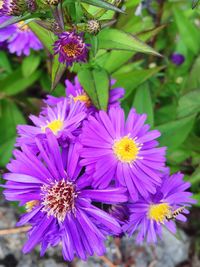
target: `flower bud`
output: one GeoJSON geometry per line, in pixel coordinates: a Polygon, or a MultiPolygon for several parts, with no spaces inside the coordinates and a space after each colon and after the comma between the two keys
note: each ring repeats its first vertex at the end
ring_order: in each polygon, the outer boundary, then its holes
{"type": "Polygon", "coordinates": [[[101,25],[100,22],[94,19],[92,20],[90,20],[88,21],[86,26],[86,30],[88,33],[96,35],[100,30],[101,29],[101,25]]]}
{"type": "Polygon", "coordinates": [[[2,11],[3,14],[7,15],[11,16],[9,15],[17,16],[22,15],[26,10],[26,4],[25,0],[12,0],[6,1],[8,0],[3,0],[2,11]]]}

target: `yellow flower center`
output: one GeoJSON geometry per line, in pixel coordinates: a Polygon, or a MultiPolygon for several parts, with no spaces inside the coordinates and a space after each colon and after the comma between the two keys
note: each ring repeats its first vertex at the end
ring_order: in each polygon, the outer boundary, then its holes
{"type": "Polygon", "coordinates": [[[24,21],[21,21],[17,23],[18,28],[22,31],[28,31],[29,29],[29,28],[25,23],[24,21]]]}
{"type": "Polygon", "coordinates": [[[148,214],[149,218],[156,221],[158,223],[163,223],[166,219],[169,215],[170,217],[171,211],[171,207],[166,203],[162,203],[160,204],[154,204],[150,205],[150,206],[148,214]]]}
{"type": "Polygon", "coordinates": [[[0,10],[3,6],[3,1],[0,1],[0,10]]]}
{"type": "Polygon", "coordinates": [[[52,132],[56,135],[61,129],[62,131],[63,125],[63,121],[62,121],[58,119],[59,120],[55,120],[47,124],[46,126],[42,127],[42,131],[45,132],[46,128],[48,128],[52,130],[52,132]]]}
{"type": "Polygon", "coordinates": [[[37,200],[32,200],[34,201],[30,201],[25,204],[26,211],[28,212],[32,211],[32,210],[35,206],[39,204],[39,201],[37,200]]]}
{"type": "Polygon", "coordinates": [[[85,104],[88,108],[91,104],[90,98],[89,98],[87,94],[81,94],[83,95],[79,95],[75,97],[73,97],[74,102],[80,101],[85,103],[85,104]]]}
{"type": "Polygon", "coordinates": [[[116,155],[119,160],[125,163],[130,163],[136,159],[140,148],[137,145],[133,139],[128,137],[127,135],[119,140],[115,141],[114,145],[113,146],[113,150],[115,155],[116,155]]]}

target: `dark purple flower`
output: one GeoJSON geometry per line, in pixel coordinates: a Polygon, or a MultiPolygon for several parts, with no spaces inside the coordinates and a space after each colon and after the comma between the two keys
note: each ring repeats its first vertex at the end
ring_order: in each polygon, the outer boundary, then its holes
{"type": "Polygon", "coordinates": [[[162,180],[162,184],[158,187],[155,194],[150,194],[148,197],[139,199],[136,203],[128,204],[128,206],[130,213],[130,217],[128,222],[124,224],[123,230],[130,235],[138,231],[137,242],[140,243],[146,239],[147,242],[157,242],[157,236],[161,237],[162,233],[162,228],[164,224],[172,233],[176,233],[176,227],[174,222],[174,218],[180,221],[187,221],[185,216],[189,211],[184,207],[189,207],[196,201],[191,198],[192,193],[185,191],[190,187],[190,183],[184,182],[182,173],[178,173],[171,176],[169,174],[165,174],[162,180]]]}
{"type": "MultiPolygon", "coordinates": [[[[26,22],[18,22],[18,23],[11,25],[8,26],[4,28],[0,29],[0,42],[7,41],[9,53],[16,53],[18,57],[19,56],[24,55],[28,56],[30,53],[31,49],[36,50],[41,50],[43,47],[40,41],[25,23],[26,22]]],[[[4,16],[0,17],[0,24],[10,19],[11,18],[7,16],[4,16]]]]}
{"type": "Polygon", "coordinates": [[[54,44],[54,48],[55,54],[59,54],[59,62],[64,63],[68,66],[71,66],[73,63],[78,62],[85,62],[87,58],[88,50],[89,45],[84,42],[83,38],[83,34],[79,34],[74,31],[72,32],[64,32],[59,35],[58,39],[54,44]]]}
{"type": "Polygon", "coordinates": [[[101,111],[94,116],[89,116],[87,121],[84,122],[80,140],[83,145],[82,154],[83,159],[80,163],[86,167],[86,172],[93,174],[93,187],[105,188],[114,180],[118,184],[127,187],[131,198],[136,201],[140,196],[148,197],[149,193],[156,193],[156,185],[161,184],[160,172],[165,170],[165,147],[158,148],[158,141],[154,140],[160,136],[160,134],[158,130],[149,131],[150,126],[144,123],[146,119],[146,114],[141,115],[137,114],[133,108],[131,110],[126,121],[123,109],[118,107],[116,108],[111,108],[108,113],[101,111]]]}
{"type": "MultiPolygon", "coordinates": [[[[96,111],[96,108],[93,106],[91,101],[87,94],[86,94],[78,80],[78,77],[75,77],[74,82],[74,84],[68,80],[65,81],[66,89],[66,96],[69,102],[75,102],[79,101],[85,104],[89,113],[96,111]]],[[[120,106],[120,102],[119,101],[124,95],[124,89],[122,88],[111,88],[109,92],[109,99],[108,108],[120,106]]],[[[46,100],[44,100],[45,103],[52,106],[57,104],[58,102],[63,101],[64,98],[65,100],[65,97],[56,97],[49,95],[48,95],[46,100]]],[[[115,82],[114,78],[110,82],[110,86],[114,86],[115,82]]]]}
{"type": "Polygon", "coordinates": [[[19,201],[20,205],[25,205],[27,209],[27,213],[23,215],[18,224],[19,226],[29,223],[32,227],[28,234],[28,240],[24,246],[23,250],[24,254],[30,252],[36,245],[41,244],[41,255],[44,255],[48,247],[62,243],[62,252],[65,260],[72,260],[75,255],[86,261],[87,256],[95,253],[102,256],[105,252],[104,241],[108,235],[117,235],[121,233],[121,228],[118,222],[109,214],[93,205],[93,201],[108,204],[116,204],[126,202],[128,198],[124,189],[110,187],[103,190],[96,190],[90,188],[91,178],[85,174],[82,174],[82,169],[79,163],[79,157],[80,143],[71,144],[67,149],[61,149],[55,137],[50,130],[46,130],[47,140],[45,144],[39,139],[35,139],[39,152],[38,156],[31,152],[27,146],[22,146],[22,151],[16,149],[14,152],[15,159],[11,160],[7,167],[10,172],[4,175],[4,179],[8,182],[2,186],[6,188],[4,194],[7,200],[12,201],[19,201]]]}
{"type": "Polygon", "coordinates": [[[25,0],[3,0],[2,3],[3,1],[2,8],[2,12],[4,15],[13,16],[11,15],[15,16],[19,16],[22,15],[25,10],[26,12],[26,4],[25,0]]]}
{"type": "Polygon", "coordinates": [[[173,55],[172,53],[171,60],[175,65],[180,65],[184,63],[185,59],[185,58],[182,54],[174,53],[173,55]]]}
{"type": "Polygon", "coordinates": [[[34,123],[34,126],[24,125],[19,125],[17,126],[19,136],[17,139],[17,145],[20,146],[24,144],[35,147],[35,137],[40,135],[40,138],[45,139],[46,135],[46,128],[50,129],[59,141],[67,146],[67,141],[72,139],[80,133],[79,128],[81,123],[86,116],[84,104],[80,103],[81,102],[68,104],[66,99],[60,102],[54,107],[47,107],[44,112],[37,117],[33,115],[30,116],[31,121],[34,123]]]}

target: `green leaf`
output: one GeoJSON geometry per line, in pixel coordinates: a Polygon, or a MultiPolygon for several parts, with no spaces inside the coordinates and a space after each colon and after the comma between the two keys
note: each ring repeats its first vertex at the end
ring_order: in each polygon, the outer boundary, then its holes
{"type": "Polygon", "coordinates": [[[197,88],[200,88],[200,77],[199,73],[200,67],[200,55],[195,61],[193,66],[192,67],[192,68],[188,77],[188,79],[186,87],[184,91],[189,92],[187,91],[193,90],[197,88]]]}
{"type": "Polygon", "coordinates": [[[19,124],[24,124],[25,120],[22,114],[18,108],[12,101],[3,99],[5,100],[0,100],[0,126],[1,124],[0,131],[0,148],[1,146],[0,153],[0,166],[3,167],[8,163],[9,159],[11,156],[16,137],[16,126],[19,124]]]}
{"type": "Polygon", "coordinates": [[[54,90],[59,82],[62,76],[66,70],[67,68],[66,64],[64,64],[60,63],[58,59],[58,55],[54,56],[54,58],[52,66],[52,72],[51,76],[52,82],[51,89],[54,90]]]}
{"type": "Polygon", "coordinates": [[[41,57],[40,56],[33,53],[32,54],[24,59],[22,63],[22,72],[24,77],[26,78],[28,77],[35,72],[39,65],[41,60],[41,57]]]}
{"type": "Polygon", "coordinates": [[[132,51],[153,54],[157,56],[161,55],[158,53],[152,48],[146,44],[141,41],[137,38],[130,34],[117,29],[104,29],[98,34],[99,42],[99,49],[108,49],[119,50],[132,51]]]}
{"type": "Polygon", "coordinates": [[[0,67],[4,69],[2,70],[8,71],[6,72],[11,73],[12,71],[11,65],[8,57],[6,53],[7,52],[1,51],[0,52],[0,67]]]}
{"type": "Polygon", "coordinates": [[[93,103],[98,109],[107,110],[109,94],[109,78],[107,73],[104,69],[98,68],[94,69],[90,69],[84,68],[86,69],[82,69],[78,74],[78,77],[81,84],[93,103]]]}
{"type": "Polygon", "coordinates": [[[160,138],[159,137],[160,145],[162,146],[166,146],[168,147],[168,151],[172,151],[174,149],[178,147],[184,142],[188,135],[191,131],[192,130],[195,118],[194,116],[190,116],[185,118],[174,121],[169,122],[156,127],[161,133],[162,134],[160,138]]]}
{"type": "Polygon", "coordinates": [[[198,114],[196,113],[200,112],[200,90],[196,90],[188,93],[181,97],[178,104],[178,116],[179,118],[187,116],[193,114],[198,114]]]}
{"type": "Polygon", "coordinates": [[[124,13],[124,11],[109,3],[105,1],[101,0],[82,0],[80,1],[94,6],[95,6],[106,9],[106,10],[110,10],[122,13],[124,13]]]}
{"type": "Polygon", "coordinates": [[[183,11],[179,8],[174,8],[173,11],[176,23],[180,32],[181,38],[190,51],[194,53],[194,54],[198,54],[199,48],[200,32],[194,25],[185,15],[183,11]]]}
{"type": "Polygon", "coordinates": [[[55,35],[51,32],[45,29],[39,25],[35,22],[31,22],[30,21],[29,26],[31,29],[39,39],[47,50],[52,54],[53,54],[53,44],[55,40],[55,35]]]}
{"type": "Polygon", "coordinates": [[[196,167],[196,169],[194,173],[193,173],[189,180],[192,185],[195,184],[200,183],[200,164],[197,169],[196,167]]]}
{"type": "Polygon", "coordinates": [[[38,80],[40,76],[41,73],[42,72],[38,70],[28,77],[23,77],[21,68],[13,72],[1,81],[0,94],[3,96],[10,96],[15,95],[25,90],[38,80]]]}
{"type": "Polygon", "coordinates": [[[152,127],[154,123],[153,105],[149,88],[148,83],[144,83],[144,84],[140,86],[137,88],[133,102],[133,106],[136,110],[138,113],[143,114],[143,113],[147,114],[147,123],[149,123],[152,127]]]}
{"type": "Polygon", "coordinates": [[[124,88],[125,88],[126,92],[124,99],[125,100],[134,90],[135,89],[140,85],[153,76],[165,67],[161,66],[161,67],[157,67],[152,69],[142,70],[144,69],[139,70],[135,70],[128,73],[114,74],[113,73],[113,77],[117,80],[116,85],[117,87],[120,86],[124,88]]]}

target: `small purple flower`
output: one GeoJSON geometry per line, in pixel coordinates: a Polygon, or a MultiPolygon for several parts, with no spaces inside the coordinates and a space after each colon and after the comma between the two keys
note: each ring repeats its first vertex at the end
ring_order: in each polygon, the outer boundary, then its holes
{"type": "Polygon", "coordinates": [[[185,191],[190,187],[190,183],[184,182],[182,173],[179,173],[171,175],[167,174],[163,177],[162,183],[157,189],[156,194],[150,194],[148,197],[139,199],[137,202],[128,205],[130,213],[130,217],[128,222],[123,226],[123,230],[130,235],[138,231],[137,242],[140,243],[146,239],[147,242],[155,243],[157,240],[157,236],[162,237],[162,229],[163,225],[167,227],[172,233],[176,233],[176,226],[173,220],[176,219],[180,221],[187,221],[185,216],[189,211],[184,207],[189,207],[196,201],[191,198],[192,193],[185,191]]]}
{"type": "Polygon", "coordinates": [[[23,0],[4,0],[0,1],[2,2],[2,13],[5,15],[12,16],[10,15],[18,16],[22,15],[22,14],[26,9],[25,1],[23,0]]]}
{"type": "Polygon", "coordinates": [[[83,145],[81,156],[83,157],[81,164],[86,166],[86,172],[93,174],[93,187],[105,188],[114,180],[118,184],[127,187],[131,198],[136,201],[140,196],[148,197],[149,193],[156,193],[156,186],[161,183],[160,172],[165,170],[165,147],[158,148],[158,141],[154,140],[160,136],[160,134],[158,130],[149,131],[150,126],[144,123],[146,119],[146,114],[141,115],[137,114],[133,108],[131,110],[126,121],[123,109],[118,107],[116,108],[111,108],[108,113],[101,111],[94,116],[89,116],[87,121],[84,122],[80,140],[83,145]]]}
{"type": "Polygon", "coordinates": [[[173,55],[172,53],[171,60],[175,65],[182,65],[184,63],[185,59],[185,58],[182,54],[176,53],[174,53],[173,55]]]}
{"type": "Polygon", "coordinates": [[[84,106],[81,102],[68,104],[66,99],[60,102],[54,107],[47,107],[39,117],[32,115],[31,114],[30,118],[34,125],[35,126],[23,125],[19,125],[17,126],[19,136],[17,139],[17,145],[20,146],[24,144],[28,145],[34,148],[35,146],[35,137],[38,136],[43,139],[47,138],[46,137],[46,128],[50,129],[59,141],[64,144],[67,145],[69,139],[73,139],[80,133],[79,128],[82,122],[86,115],[84,106]]]}
{"type": "MultiPolygon", "coordinates": [[[[8,49],[10,53],[16,53],[18,57],[19,56],[23,55],[28,56],[30,53],[31,49],[36,50],[34,51],[41,50],[43,47],[39,40],[26,24],[22,20],[22,22],[7,26],[7,27],[0,29],[0,42],[7,41],[8,47],[8,49]]],[[[10,19],[12,17],[2,16],[4,17],[0,17],[0,24],[10,19]]]]}
{"type": "MultiPolygon", "coordinates": [[[[68,80],[65,81],[66,89],[66,96],[69,101],[70,102],[74,101],[75,102],[79,101],[85,104],[89,113],[96,111],[96,108],[93,106],[91,101],[87,94],[86,94],[78,80],[78,77],[75,77],[74,82],[74,84],[68,80]]],[[[108,106],[109,108],[114,107],[120,106],[120,102],[119,101],[124,95],[124,89],[122,88],[114,88],[109,90],[109,101],[108,106]]],[[[52,106],[63,100],[66,97],[56,97],[49,95],[48,95],[46,100],[44,102],[47,104],[52,106]]],[[[110,82],[110,86],[114,86],[115,82],[114,78],[110,82]]]]}
{"type": "Polygon", "coordinates": [[[69,261],[73,260],[75,255],[84,260],[91,254],[103,255],[105,251],[104,241],[108,235],[117,235],[121,233],[121,228],[118,222],[110,215],[93,204],[94,202],[98,202],[108,204],[119,204],[128,200],[126,192],[123,188],[116,188],[110,187],[103,190],[95,190],[90,187],[91,178],[82,172],[82,168],[79,164],[79,157],[80,143],[71,144],[67,149],[61,149],[54,135],[47,129],[47,141],[44,145],[40,139],[35,139],[39,152],[39,156],[32,153],[27,146],[22,146],[22,151],[16,149],[14,152],[15,159],[11,160],[7,167],[10,172],[4,175],[4,179],[8,182],[2,186],[6,188],[4,194],[7,200],[12,201],[19,201],[20,205],[25,205],[27,210],[26,214],[22,216],[17,226],[20,226],[29,223],[32,227],[28,234],[28,240],[22,249],[24,253],[30,252],[36,245],[41,244],[41,255],[44,255],[48,247],[57,245],[62,242],[62,251],[64,259],[69,261]]]}
{"type": "Polygon", "coordinates": [[[89,44],[86,44],[83,39],[83,34],[79,34],[74,31],[70,32],[65,32],[61,33],[58,37],[58,39],[54,44],[54,48],[55,54],[59,54],[59,62],[64,63],[68,66],[72,66],[73,63],[78,62],[85,62],[87,58],[89,44]]]}

